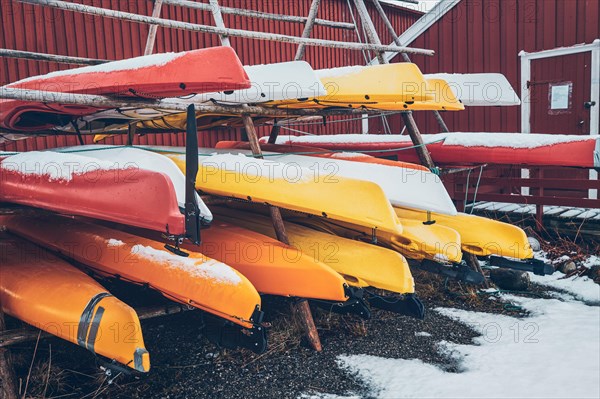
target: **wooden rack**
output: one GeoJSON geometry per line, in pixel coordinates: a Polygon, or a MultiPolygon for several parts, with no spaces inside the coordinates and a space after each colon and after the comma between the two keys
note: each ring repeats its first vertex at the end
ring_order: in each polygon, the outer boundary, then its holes
{"type": "MultiPolygon", "coordinates": [[[[316,46],[357,51],[374,51],[381,62],[385,62],[383,52],[403,53],[405,62],[410,60],[406,54],[435,55],[431,50],[402,46],[378,0],[372,0],[394,39],[396,45],[383,45],[380,41],[363,0],[354,0],[362,22],[365,26],[370,43],[344,42],[311,38],[313,27],[317,25],[340,29],[355,30],[355,24],[316,18],[321,0],[313,0],[308,17],[275,14],[220,6],[217,0],[209,0],[209,4],[185,0],[154,0],[153,16],[148,16],[57,0],[14,0],[24,3],[150,25],[144,55],[152,54],[158,27],[178,29],[219,35],[222,45],[230,46],[229,37],[235,37],[298,44],[295,60],[302,60],[306,46],[316,46]],[[301,37],[270,33],[227,28],[223,21],[222,14],[230,14],[244,17],[276,20],[305,24],[301,37]],[[197,24],[160,18],[162,4],[198,9],[212,12],[215,26],[197,24]]],[[[120,99],[96,95],[74,94],[5,88],[0,88],[0,98],[53,103],[73,104],[112,108],[135,107],[156,107],[184,112],[189,104],[164,104],[159,101],[120,99]]],[[[342,109],[322,110],[310,109],[284,110],[242,105],[236,106],[194,104],[197,112],[238,114],[242,117],[253,154],[259,158],[262,154],[252,117],[257,116],[287,117],[365,114],[381,114],[380,110],[342,109]]],[[[14,380],[7,347],[12,343],[30,339],[32,335],[30,330],[8,332],[4,331],[3,315],[0,309],[0,393],[8,399],[16,398],[14,380]]],[[[0,49],[0,56],[83,65],[97,65],[108,61],[93,59],[4,49],[0,49]]],[[[293,307],[303,326],[311,344],[315,350],[321,350],[321,344],[308,304],[305,300],[294,303],[293,307]]],[[[423,163],[429,167],[435,167],[423,144],[420,134],[410,112],[403,112],[403,118],[423,163]]],[[[271,218],[278,238],[281,242],[289,244],[280,211],[275,207],[270,207],[271,218]]],[[[279,126],[274,124],[269,142],[274,142],[279,131],[279,126]]],[[[155,311],[150,313],[153,317],[168,313],[155,311]]],[[[416,0],[402,0],[414,4],[416,0]]]]}

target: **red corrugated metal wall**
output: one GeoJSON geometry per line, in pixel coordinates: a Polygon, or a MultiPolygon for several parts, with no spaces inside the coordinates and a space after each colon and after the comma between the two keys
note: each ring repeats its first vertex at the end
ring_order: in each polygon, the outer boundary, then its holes
{"type": "MultiPolygon", "coordinates": [[[[584,43],[590,43],[600,37],[600,1],[596,0],[463,0],[410,45],[435,50],[436,57],[412,56],[412,61],[417,63],[425,74],[438,72],[457,73],[498,72],[506,76],[517,93],[521,92],[519,51],[532,52],[584,43]]],[[[461,112],[446,112],[443,116],[451,131],[481,131],[520,132],[520,107],[474,107],[461,112]]],[[[422,133],[438,133],[440,129],[430,113],[420,112],[415,116],[422,133]]],[[[403,126],[399,116],[394,116],[389,119],[393,131],[399,132],[403,126]]],[[[383,132],[382,126],[375,118],[370,127],[370,133],[383,132]]]]}
{"type": "MultiPolygon", "coordinates": [[[[115,60],[142,55],[148,31],[147,25],[127,22],[23,4],[8,0],[0,0],[2,31],[0,38],[0,48],[14,49],[56,54],[115,60]]],[[[251,65],[293,60],[297,45],[237,38],[232,38],[232,44],[244,64],[251,65]]],[[[218,36],[180,30],[159,28],[154,52],[180,51],[220,45],[218,36]]],[[[73,66],[54,63],[0,58],[0,82],[4,84],[27,77],[73,66]]],[[[308,15],[311,0],[282,0],[278,1],[262,0],[221,0],[220,5],[291,15],[308,15]]],[[[304,58],[316,69],[348,65],[365,64],[365,59],[361,52],[339,49],[308,47],[304,58]]],[[[301,36],[303,24],[238,17],[231,15],[224,15],[225,24],[229,27],[301,36]]],[[[151,15],[154,2],[147,0],[75,0],[84,4],[147,15],[151,15]]],[[[167,5],[163,5],[162,18],[213,25],[211,13],[167,5]]],[[[77,144],[74,137],[64,138],[47,137],[25,140],[5,145],[6,150],[30,150],[77,144]]],[[[347,0],[328,0],[321,2],[318,17],[327,19],[348,22],[352,22],[347,0]]],[[[404,31],[420,17],[420,13],[395,7],[387,7],[389,16],[399,32],[404,31]]],[[[313,37],[345,41],[357,41],[357,35],[355,31],[315,26],[313,37]]],[[[317,134],[359,131],[360,120],[341,123],[329,124],[325,127],[315,125],[301,128],[317,134]]],[[[221,130],[200,133],[200,146],[213,146],[218,140],[239,139],[240,130],[221,130]]],[[[140,143],[170,145],[183,145],[182,136],[162,134],[142,137],[140,143]]],[[[370,11],[384,42],[391,42],[391,37],[387,34],[374,9],[369,5],[370,11]]],[[[112,139],[114,143],[121,143],[121,137],[112,139]]]]}

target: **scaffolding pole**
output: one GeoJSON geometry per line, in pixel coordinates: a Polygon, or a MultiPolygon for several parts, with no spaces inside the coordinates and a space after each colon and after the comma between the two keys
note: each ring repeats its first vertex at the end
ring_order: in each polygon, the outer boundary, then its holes
{"type": "Polygon", "coordinates": [[[425,49],[393,46],[389,45],[377,45],[319,39],[303,38],[286,35],[217,27],[152,17],[131,13],[67,2],[59,0],[17,0],[23,3],[36,5],[100,16],[140,23],[155,24],[162,27],[187,30],[232,37],[240,37],[257,40],[267,40],[279,42],[343,49],[360,51],[365,50],[384,52],[394,52],[401,53],[405,52],[430,56],[434,55],[434,51],[425,49]]]}
{"type": "MultiPolygon", "coordinates": [[[[144,52],[144,55],[149,55],[153,53],[155,42],[156,35],[158,28],[157,24],[150,25],[148,35],[144,52]]],[[[163,0],[154,0],[154,6],[153,8],[152,17],[156,18],[160,16],[163,0]]]]}
{"type": "MultiPolygon", "coordinates": [[[[312,32],[314,24],[321,0],[313,0],[310,8],[308,18],[306,23],[301,38],[309,38],[312,32]]],[[[300,44],[297,50],[294,60],[298,61],[303,59],[305,52],[306,44],[300,44]]]]}
{"type": "MultiPolygon", "coordinates": [[[[400,46],[402,45],[401,41],[394,28],[382,7],[379,0],[371,0],[384,23],[388,31],[392,37],[395,44],[400,46]]],[[[443,132],[450,132],[442,117],[438,110],[434,110],[433,113],[436,120],[443,132]]],[[[405,53],[401,54],[404,62],[411,62],[410,57],[405,53]]],[[[379,58],[379,62],[381,63],[381,58],[379,58]]]]}
{"type": "Polygon", "coordinates": [[[77,57],[50,54],[17,50],[7,49],[0,49],[0,57],[5,57],[21,59],[27,59],[39,61],[45,61],[61,63],[81,65],[96,65],[105,63],[110,61],[106,60],[77,57]]]}
{"type": "MultiPolygon", "coordinates": [[[[221,13],[253,18],[306,24],[309,19],[308,17],[288,15],[268,13],[258,11],[226,7],[220,7],[221,13]]],[[[197,9],[204,11],[212,11],[211,6],[207,4],[203,3],[185,0],[162,0],[166,4],[188,8],[197,9]]],[[[349,23],[315,18],[314,24],[334,28],[352,30],[355,28],[354,24],[349,23]]]]}

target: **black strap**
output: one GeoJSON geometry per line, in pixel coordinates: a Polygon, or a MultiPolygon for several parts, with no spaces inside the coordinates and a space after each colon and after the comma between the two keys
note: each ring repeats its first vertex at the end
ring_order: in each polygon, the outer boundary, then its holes
{"type": "Polygon", "coordinates": [[[86,340],[88,333],[90,323],[93,316],[96,305],[104,298],[112,296],[113,295],[107,292],[103,292],[96,295],[92,298],[90,300],[84,309],[80,318],[77,335],[77,344],[83,347],[86,347],[86,340]]]}
{"type": "Polygon", "coordinates": [[[103,316],[105,309],[100,305],[97,310],[91,325],[90,330],[86,344],[86,348],[93,353],[95,353],[94,347],[97,335],[99,329],[99,325],[103,316]]]}

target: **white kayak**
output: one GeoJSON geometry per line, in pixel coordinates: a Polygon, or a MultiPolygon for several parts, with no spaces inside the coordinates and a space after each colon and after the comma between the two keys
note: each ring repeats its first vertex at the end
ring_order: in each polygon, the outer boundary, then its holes
{"type": "Polygon", "coordinates": [[[443,73],[425,75],[425,79],[442,79],[446,81],[456,97],[466,106],[514,106],[522,104],[520,99],[507,79],[503,74],[497,73],[452,74],[443,73]]]}
{"type": "MultiPolygon", "coordinates": [[[[266,160],[292,166],[297,169],[308,170],[324,178],[328,177],[332,178],[336,176],[372,182],[380,186],[393,206],[428,211],[450,215],[457,215],[457,210],[439,176],[429,171],[377,164],[366,163],[330,158],[321,158],[299,155],[264,152],[266,160]]],[[[251,157],[251,150],[229,149],[198,148],[200,160],[205,160],[212,154],[242,154],[251,157]]],[[[178,153],[185,153],[185,147],[147,147],[159,151],[172,151],[178,153]]]]}
{"type": "Polygon", "coordinates": [[[305,60],[250,66],[244,66],[252,85],[249,89],[236,90],[220,92],[202,93],[188,99],[166,99],[162,102],[175,101],[179,103],[183,101],[196,103],[215,102],[229,104],[252,104],[263,103],[272,101],[291,100],[316,97],[326,95],[327,92],[317,75],[310,65],[305,60]]]}
{"type": "MultiPolygon", "coordinates": [[[[121,146],[99,145],[86,145],[61,148],[52,150],[59,152],[75,153],[100,160],[109,161],[114,162],[120,166],[127,167],[132,165],[144,169],[163,173],[170,178],[176,191],[177,201],[180,208],[185,210],[185,176],[173,161],[162,155],[141,149],[121,146]]],[[[196,195],[200,211],[200,217],[203,223],[206,224],[212,222],[213,216],[209,209],[197,193],[196,195]]]]}

